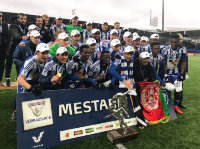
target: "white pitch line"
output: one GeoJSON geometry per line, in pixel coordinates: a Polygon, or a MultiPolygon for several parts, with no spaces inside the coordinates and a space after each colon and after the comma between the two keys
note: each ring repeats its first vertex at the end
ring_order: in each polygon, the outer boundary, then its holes
{"type": "Polygon", "coordinates": [[[122,144],[116,144],[116,147],[119,149],[128,149],[122,144]]]}

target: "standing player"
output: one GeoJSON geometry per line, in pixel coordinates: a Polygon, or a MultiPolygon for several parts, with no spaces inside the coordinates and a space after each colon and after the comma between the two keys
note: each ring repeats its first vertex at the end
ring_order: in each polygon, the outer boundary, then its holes
{"type": "Polygon", "coordinates": [[[183,81],[184,81],[185,77],[184,75],[186,66],[186,59],[187,59],[186,55],[186,51],[184,48],[180,48],[179,45],[179,36],[177,35],[172,35],[170,40],[171,44],[171,46],[169,46],[165,47],[164,52],[165,69],[164,70],[165,77],[165,81],[170,81],[171,83],[175,83],[175,87],[177,84],[178,88],[175,88],[174,95],[174,109],[177,113],[182,114],[184,113],[179,109],[179,107],[178,106],[182,98],[182,93],[181,89],[177,89],[183,84],[179,83],[183,81]],[[178,80],[179,82],[177,82],[178,80]]]}

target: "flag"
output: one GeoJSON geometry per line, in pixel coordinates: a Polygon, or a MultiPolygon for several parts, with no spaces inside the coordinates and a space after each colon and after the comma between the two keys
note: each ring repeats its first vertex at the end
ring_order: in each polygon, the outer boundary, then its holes
{"type": "Polygon", "coordinates": [[[161,89],[159,84],[158,83],[148,82],[139,82],[140,90],[140,100],[141,104],[143,107],[143,114],[146,120],[151,124],[164,123],[168,122],[170,118],[168,109],[161,89]]]}

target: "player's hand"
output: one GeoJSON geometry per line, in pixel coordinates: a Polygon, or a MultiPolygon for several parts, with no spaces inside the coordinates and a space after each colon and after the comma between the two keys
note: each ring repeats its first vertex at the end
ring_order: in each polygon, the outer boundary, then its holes
{"type": "Polygon", "coordinates": [[[177,81],[184,81],[185,79],[185,75],[184,74],[180,74],[177,79],[177,81]]]}
{"type": "Polygon", "coordinates": [[[123,82],[126,87],[131,90],[133,89],[133,85],[130,80],[124,80],[123,82]]]}
{"type": "Polygon", "coordinates": [[[58,81],[62,80],[60,79],[62,78],[56,75],[54,75],[51,79],[51,83],[54,85],[58,83],[58,81]]]}
{"type": "Polygon", "coordinates": [[[27,44],[25,42],[21,42],[20,44],[19,42],[19,46],[25,46],[27,44]]]}
{"type": "Polygon", "coordinates": [[[86,73],[85,75],[79,76],[79,80],[84,80],[88,78],[88,75],[86,73]]]}
{"type": "Polygon", "coordinates": [[[165,82],[169,82],[169,79],[167,75],[165,73],[164,80],[165,82]]]}
{"type": "Polygon", "coordinates": [[[30,91],[35,95],[37,96],[41,95],[42,91],[43,90],[39,87],[41,86],[32,86],[27,90],[30,91]]]}
{"type": "Polygon", "coordinates": [[[26,40],[30,37],[26,35],[21,37],[23,39],[21,40],[26,40]]]}

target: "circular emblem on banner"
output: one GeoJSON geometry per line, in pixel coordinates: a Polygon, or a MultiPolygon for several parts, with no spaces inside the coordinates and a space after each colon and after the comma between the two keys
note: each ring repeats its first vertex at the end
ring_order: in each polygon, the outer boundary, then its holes
{"type": "Polygon", "coordinates": [[[159,94],[159,88],[155,86],[157,85],[152,84],[151,85],[147,85],[142,91],[141,96],[141,101],[144,106],[148,109],[150,110],[158,108],[159,94]]]}

